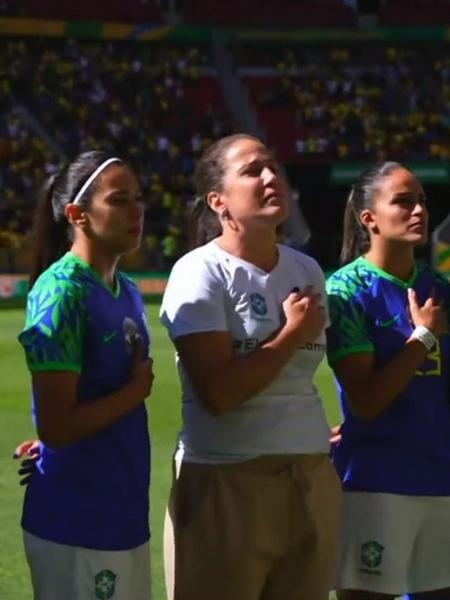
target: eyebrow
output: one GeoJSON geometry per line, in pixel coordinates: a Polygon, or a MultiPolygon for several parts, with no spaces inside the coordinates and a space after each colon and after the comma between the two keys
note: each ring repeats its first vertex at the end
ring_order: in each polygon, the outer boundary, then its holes
{"type": "Polygon", "coordinates": [[[239,168],[239,172],[241,172],[248,168],[250,168],[257,165],[264,164],[278,164],[274,156],[269,154],[265,156],[267,157],[262,158],[258,158],[254,159],[249,162],[245,163],[239,168]]]}
{"type": "MultiPolygon", "coordinates": [[[[124,195],[128,194],[132,191],[131,190],[123,188],[115,188],[110,190],[106,193],[106,197],[109,197],[113,195],[124,195]]],[[[135,191],[137,196],[141,193],[139,189],[135,191]]]]}
{"type": "Polygon", "coordinates": [[[398,198],[415,196],[418,195],[420,197],[426,197],[426,195],[424,191],[422,191],[417,194],[415,193],[417,192],[409,191],[403,191],[405,192],[401,192],[395,193],[392,197],[393,199],[398,198]]]}

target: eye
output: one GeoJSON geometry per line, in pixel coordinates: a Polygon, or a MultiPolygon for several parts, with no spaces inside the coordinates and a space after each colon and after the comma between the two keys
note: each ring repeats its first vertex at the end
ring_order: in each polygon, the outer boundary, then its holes
{"type": "Polygon", "coordinates": [[[418,200],[419,203],[423,206],[427,206],[427,199],[425,195],[421,195],[418,200]]]}
{"type": "Polygon", "coordinates": [[[403,207],[410,207],[414,205],[415,205],[416,201],[415,197],[412,195],[406,194],[402,194],[404,195],[399,195],[395,197],[394,196],[393,203],[403,207]]]}
{"type": "Polygon", "coordinates": [[[128,195],[126,194],[121,193],[119,194],[113,194],[109,199],[109,203],[114,206],[120,206],[125,205],[128,201],[128,195]]]}
{"type": "Polygon", "coordinates": [[[262,169],[260,164],[252,164],[250,165],[244,169],[243,174],[247,176],[254,177],[256,177],[260,175],[262,169]]]}

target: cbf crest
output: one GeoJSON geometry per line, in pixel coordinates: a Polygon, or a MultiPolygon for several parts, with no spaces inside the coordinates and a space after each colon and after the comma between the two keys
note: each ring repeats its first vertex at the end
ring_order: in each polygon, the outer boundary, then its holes
{"type": "Polygon", "coordinates": [[[141,335],[140,335],[138,327],[136,323],[132,318],[127,317],[123,320],[122,327],[124,336],[128,353],[132,353],[136,344],[143,339],[141,335]]]}
{"type": "Polygon", "coordinates": [[[384,546],[373,540],[371,540],[361,545],[360,554],[361,565],[360,572],[362,572],[379,575],[381,574],[381,570],[380,570],[383,559],[384,546]]]}
{"type": "Polygon", "coordinates": [[[253,293],[249,295],[252,313],[259,317],[263,316],[267,314],[267,306],[266,301],[264,297],[258,293],[253,293]]]}
{"type": "Polygon", "coordinates": [[[95,575],[95,597],[101,600],[108,600],[113,597],[115,592],[116,580],[116,574],[109,570],[103,570],[95,575]]]}

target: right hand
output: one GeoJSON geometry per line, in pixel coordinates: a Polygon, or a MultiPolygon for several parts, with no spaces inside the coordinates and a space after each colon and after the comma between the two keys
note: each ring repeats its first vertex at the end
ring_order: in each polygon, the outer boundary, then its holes
{"type": "Polygon", "coordinates": [[[408,289],[408,296],[409,308],[412,322],[415,327],[420,326],[424,326],[429,330],[437,337],[438,337],[447,331],[447,314],[443,307],[437,300],[433,293],[422,306],[419,306],[416,292],[412,289],[408,289]]]}
{"type": "Polygon", "coordinates": [[[130,385],[137,399],[143,400],[150,395],[154,378],[153,369],[152,370],[153,360],[148,357],[144,357],[144,346],[142,340],[140,339],[134,344],[132,362],[130,372],[130,385]]]}
{"type": "Polygon", "coordinates": [[[296,332],[299,338],[300,343],[311,342],[317,339],[323,331],[326,321],[326,315],[324,307],[321,303],[321,294],[314,294],[310,291],[305,293],[297,292],[291,292],[282,304],[284,313],[286,318],[286,327],[296,332]]]}

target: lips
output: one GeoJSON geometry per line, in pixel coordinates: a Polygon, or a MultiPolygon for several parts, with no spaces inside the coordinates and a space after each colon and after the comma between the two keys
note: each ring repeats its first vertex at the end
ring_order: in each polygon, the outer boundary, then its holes
{"type": "Polygon", "coordinates": [[[413,231],[420,232],[424,232],[426,228],[426,227],[425,223],[421,222],[417,222],[409,226],[408,229],[413,231]]]}
{"type": "Polygon", "coordinates": [[[279,205],[281,204],[281,200],[279,194],[275,193],[270,193],[272,194],[267,194],[263,199],[265,205],[269,204],[270,205],[279,205]]]}

